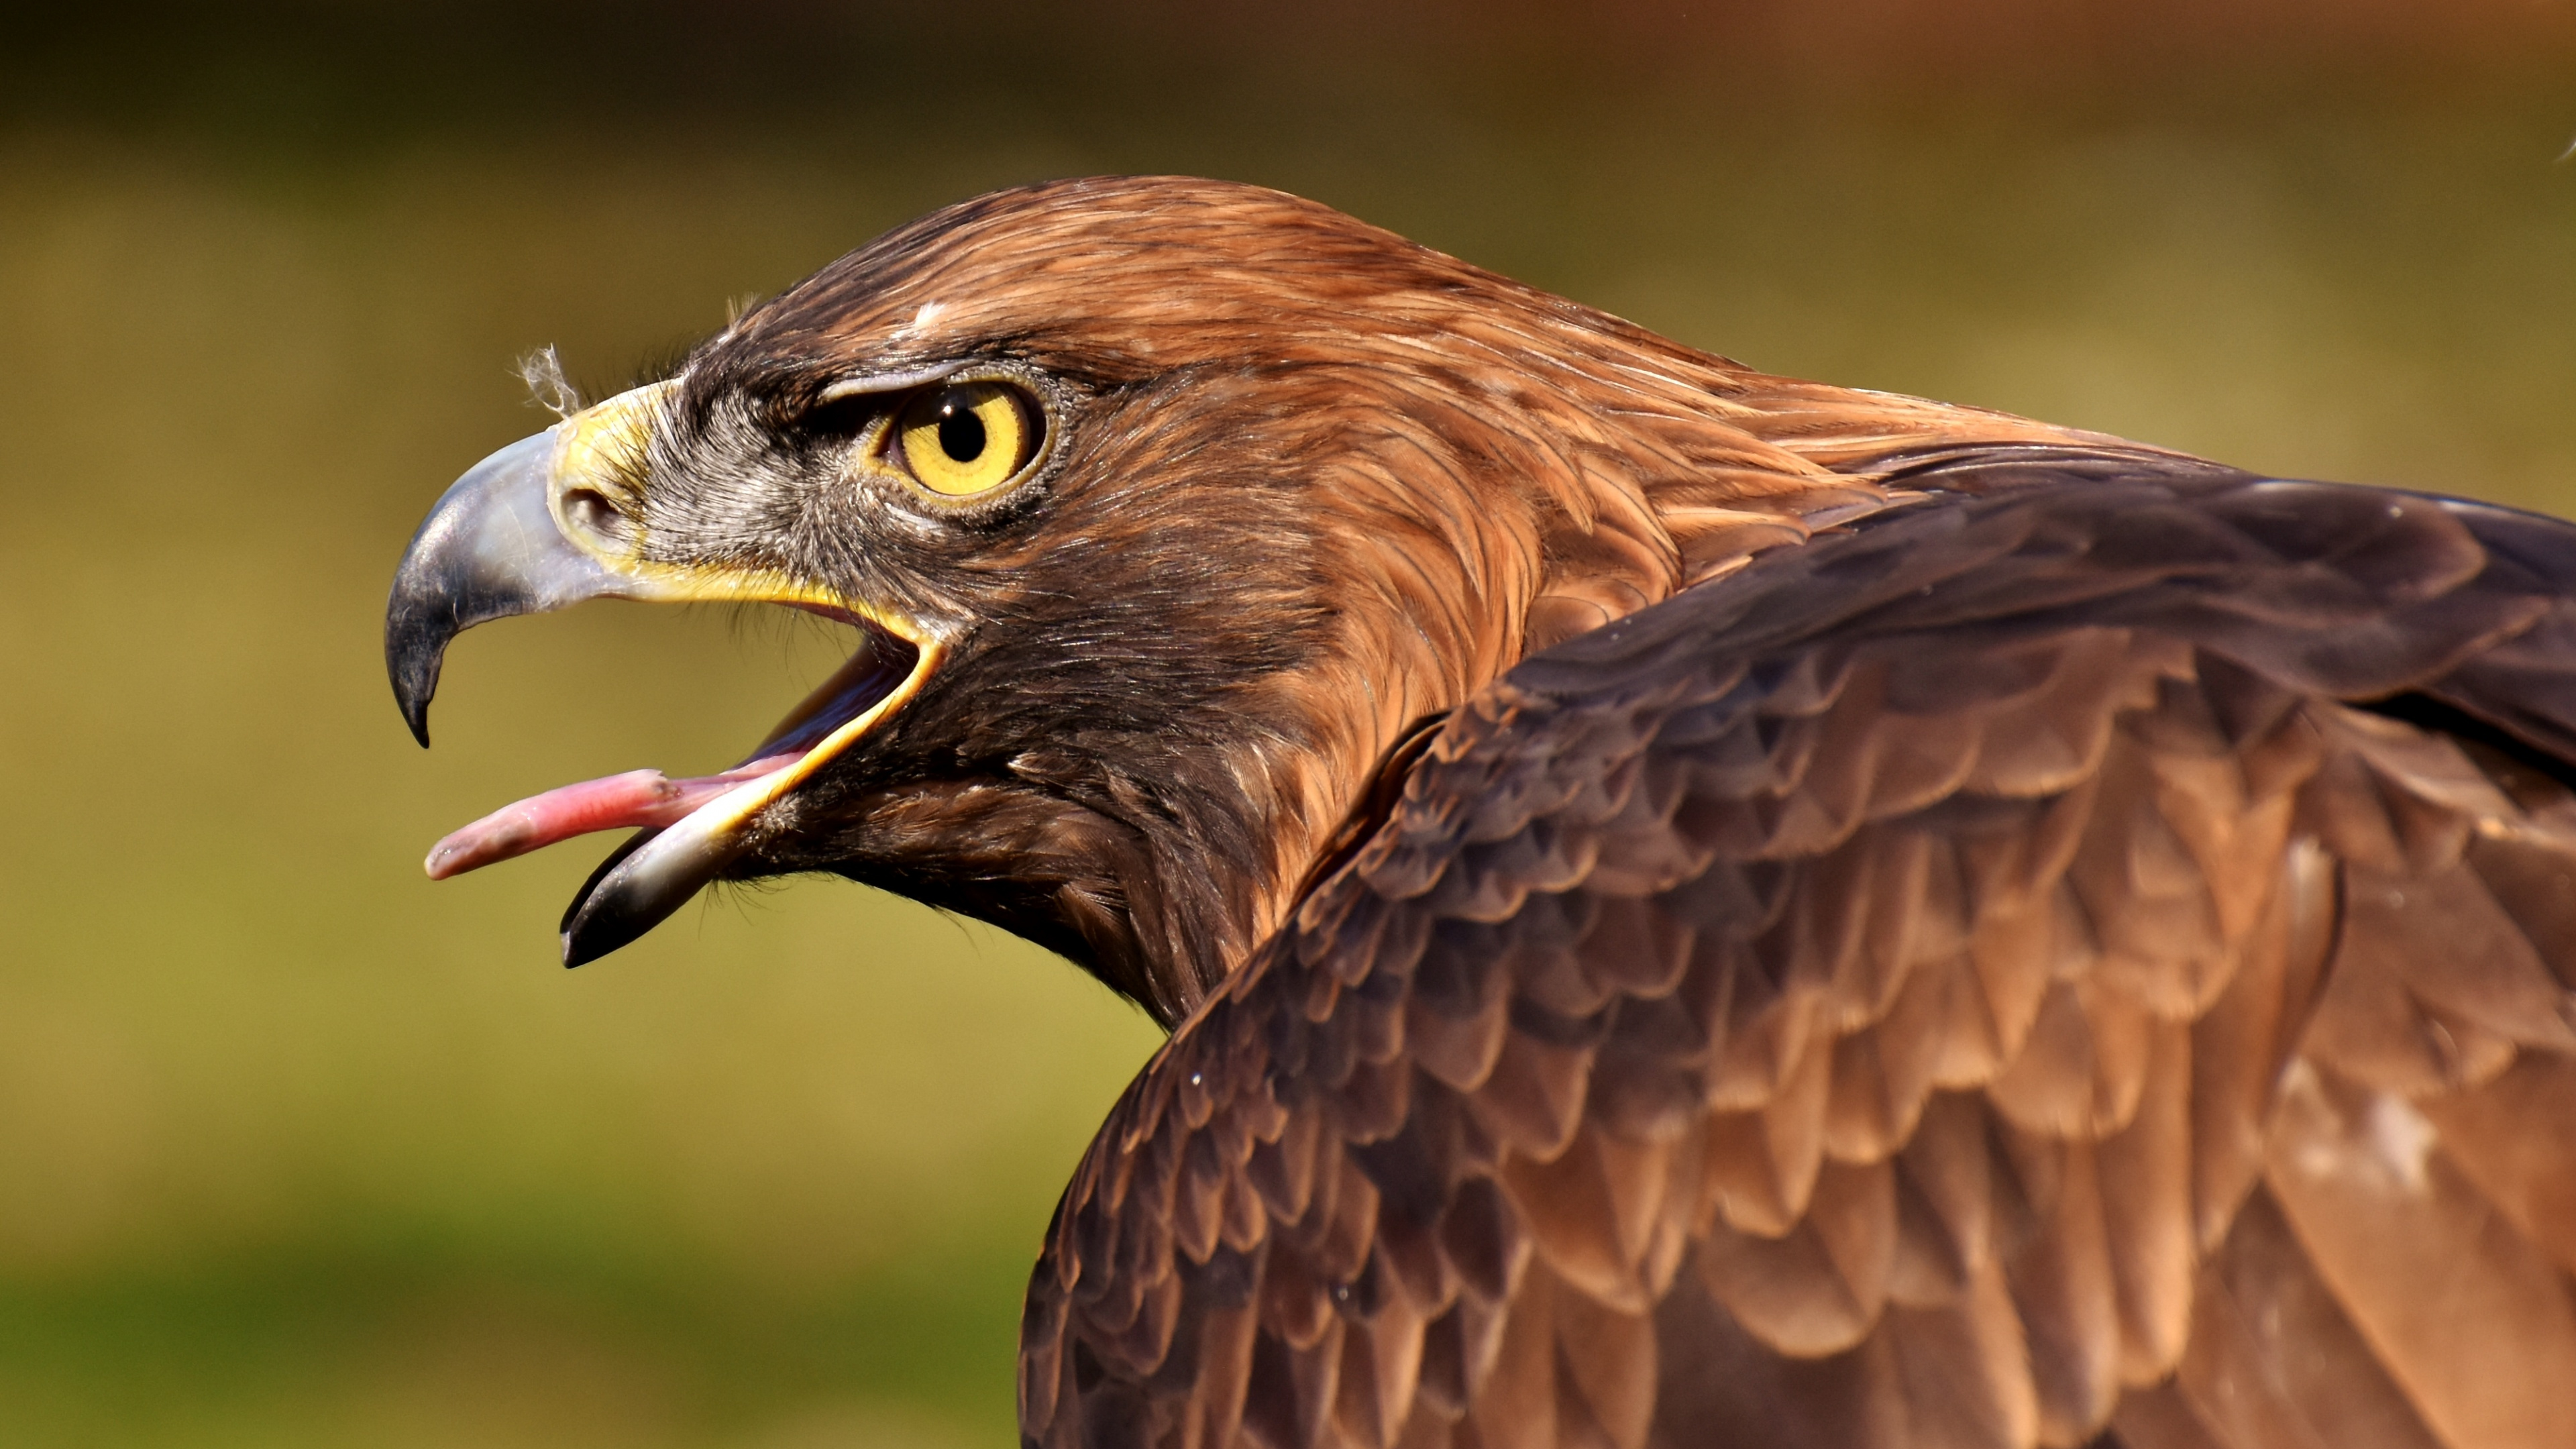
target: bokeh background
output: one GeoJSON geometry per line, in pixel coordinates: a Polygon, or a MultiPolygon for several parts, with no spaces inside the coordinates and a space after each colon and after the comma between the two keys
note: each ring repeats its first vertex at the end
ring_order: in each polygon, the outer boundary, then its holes
{"type": "Polygon", "coordinates": [[[995,184],[1090,171],[1187,170],[1282,185],[1758,366],[2012,409],[2285,472],[2439,489],[2576,512],[2576,161],[2576,6],[2556,0],[1437,5],[465,5],[353,1],[200,11],[63,6],[0,30],[0,1435],[7,1446],[1004,1446],[1018,1290],[1063,1177],[1155,1033],[1062,962],[996,933],[835,882],[721,895],[581,973],[553,967],[552,923],[602,841],[432,888],[416,860],[443,830],[525,792],[618,768],[723,766],[835,661],[831,643],[767,618],[606,605],[476,632],[452,656],[432,754],[406,739],[380,676],[377,617],[389,568],[428,500],[484,451],[542,425],[509,366],[547,342],[595,389],[610,388],[887,225],[995,184]]]}

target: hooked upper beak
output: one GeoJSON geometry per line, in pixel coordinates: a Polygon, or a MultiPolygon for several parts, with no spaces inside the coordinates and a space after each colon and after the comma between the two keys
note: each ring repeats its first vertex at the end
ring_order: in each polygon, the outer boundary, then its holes
{"type": "Polygon", "coordinates": [[[418,529],[398,567],[388,601],[384,641],[388,673],[406,722],[422,747],[429,746],[427,718],[448,643],[466,628],[500,618],[559,609],[588,599],[620,595],[624,581],[592,555],[572,545],[550,515],[562,425],[499,449],[478,463],[447,490],[418,529]]]}
{"type": "Polygon", "coordinates": [[[447,646],[462,630],[499,618],[550,611],[595,598],[767,601],[814,610],[860,625],[865,642],[842,669],[789,714],[745,763],[720,775],[674,783],[647,771],[565,788],[510,807],[451,835],[429,858],[434,877],[468,869],[584,831],[633,824],[646,827],[603,862],[568,908],[560,930],[565,965],[578,965],[630,942],[661,921],[742,855],[749,822],[916,693],[944,652],[925,632],[898,616],[847,601],[808,581],[741,568],[649,559],[643,518],[650,441],[670,385],[662,382],[622,394],[484,458],[446,491],[415,534],[395,573],[385,620],[386,662],[394,693],[414,737],[427,746],[427,716],[447,646]]]}

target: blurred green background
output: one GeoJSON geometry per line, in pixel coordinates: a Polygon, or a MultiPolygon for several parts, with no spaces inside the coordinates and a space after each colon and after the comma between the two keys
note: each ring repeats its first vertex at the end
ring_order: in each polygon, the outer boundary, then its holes
{"type": "Polygon", "coordinates": [[[412,524],[446,481],[487,450],[543,424],[508,369],[540,343],[604,390],[895,221],[996,184],[1085,171],[1187,170],[1281,185],[1765,368],[1997,406],[2288,472],[2433,488],[2576,512],[2576,162],[2576,20],[2567,4],[1843,3],[1820,5],[827,6],[273,5],[226,14],[61,11],[0,33],[0,1064],[0,1445],[996,1446],[1008,1443],[1017,1293],[1061,1181],[1155,1033],[1064,964],[1003,936],[836,882],[727,893],[579,974],[552,966],[553,920],[604,841],[432,888],[416,861],[442,831],[528,791],[617,769],[720,767],[834,663],[831,644],[771,618],[606,605],[477,632],[454,652],[429,755],[402,732],[377,657],[382,587],[412,524]]]}

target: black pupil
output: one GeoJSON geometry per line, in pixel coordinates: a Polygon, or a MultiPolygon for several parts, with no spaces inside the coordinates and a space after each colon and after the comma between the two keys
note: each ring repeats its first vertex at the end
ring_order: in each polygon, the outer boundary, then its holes
{"type": "Polygon", "coordinates": [[[949,459],[961,463],[971,462],[982,455],[987,445],[987,430],[981,419],[963,405],[952,402],[942,405],[938,431],[940,446],[949,459]]]}

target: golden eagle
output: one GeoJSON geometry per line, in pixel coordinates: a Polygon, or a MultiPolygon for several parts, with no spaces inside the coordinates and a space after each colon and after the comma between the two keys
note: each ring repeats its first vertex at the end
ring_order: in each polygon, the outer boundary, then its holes
{"type": "Polygon", "coordinates": [[[437,504],[398,571],[385,636],[396,694],[421,737],[444,645],[475,622],[597,598],[772,600],[855,624],[865,645],[734,770],[697,780],[639,772],[539,795],[442,841],[429,869],[447,875],[591,829],[642,827],[586,884],[562,924],[568,965],[631,941],[711,880],[829,871],[990,921],[1064,953],[1173,1030],[1105,1124],[1063,1197],[1026,1300],[1018,1394],[1031,1446],[1848,1446],[1889,1449],[2563,1446],[2576,1434],[2576,526],[2459,499],[2283,479],[1986,411],[1762,375],[1275,191],[1156,177],[1080,180],[995,193],[900,228],[738,319],[675,371],[491,456],[437,504]]]}

